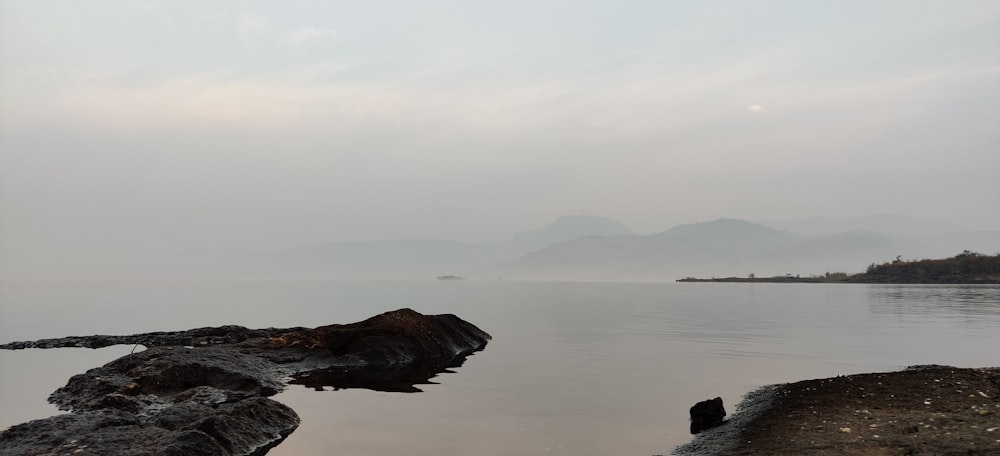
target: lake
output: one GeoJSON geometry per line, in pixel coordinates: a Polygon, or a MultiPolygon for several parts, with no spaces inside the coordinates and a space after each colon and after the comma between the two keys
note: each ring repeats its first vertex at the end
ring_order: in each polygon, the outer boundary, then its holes
{"type": "MultiPolygon", "coordinates": [[[[762,385],[838,375],[901,369],[913,364],[944,364],[966,367],[1000,366],[1000,286],[912,286],[845,284],[605,283],[474,281],[408,282],[170,282],[148,283],[7,283],[0,285],[0,342],[72,335],[125,334],[235,324],[251,327],[313,326],[357,321],[385,311],[406,307],[425,313],[453,313],[489,332],[495,339],[451,373],[441,373],[417,393],[391,393],[366,390],[318,391],[295,385],[275,397],[298,411],[303,425],[268,455],[510,455],[662,455],[689,439],[687,409],[696,401],[721,396],[731,413],[742,395],[762,385]]],[[[44,399],[72,376],[128,353],[135,347],[120,346],[97,350],[77,349],[0,351],[0,428],[57,413],[44,399]]]]}

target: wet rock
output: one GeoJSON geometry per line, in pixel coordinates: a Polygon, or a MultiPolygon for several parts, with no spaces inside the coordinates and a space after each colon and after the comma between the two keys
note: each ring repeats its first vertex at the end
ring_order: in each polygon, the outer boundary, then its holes
{"type": "Polygon", "coordinates": [[[1,345],[1,349],[42,348],[72,346],[101,347],[117,343],[141,343],[150,347],[75,376],[50,396],[49,401],[73,413],[17,425],[0,433],[0,455],[63,454],[83,450],[91,454],[259,456],[288,436],[299,425],[299,417],[290,408],[267,398],[284,389],[287,376],[316,389],[354,387],[396,391],[420,391],[412,385],[428,382],[436,373],[461,364],[468,354],[484,348],[491,336],[454,315],[423,315],[406,308],[353,324],[303,328],[252,330],[236,326],[122,336],[75,337],[1,345]]]}
{"type": "Polygon", "coordinates": [[[487,333],[453,315],[448,314],[429,317],[409,309],[402,309],[397,311],[382,314],[357,323],[345,325],[331,325],[304,330],[288,332],[272,339],[271,344],[276,347],[294,347],[325,350],[326,354],[340,358],[345,362],[360,365],[381,365],[404,364],[420,359],[448,359],[480,349],[491,338],[487,333]]]}
{"type": "Polygon", "coordinates": [[[228,326],[199,328],[182,331],[156,332],[131,335],[112,335],[72,336],[32,341],[23,341],[0,344],[0,349],[14,350],[32,348],[40,348],[44,349],[73,347],[90,348],[101,348],[114,345],[142,345],[147,347],[162,346],[189,346],[196,347],[214,345],[234,344],[250,340],[271,337],[294,330],[299,330],[305,328],[283,328],[249,329],[241,326],[229,325],[228,326]]]}
{"type": "Polygon", "coordinates": [[[708,429],[721,425],[726,414],[721,397],[716,398],[699,402],[690,408],[690,420],[691,418],[690,430],[691,434],[696,434],[708,429]]]}
{"type": "Polygon", "coordinates": [[[215,346],[199,348],[171,347],[156,347],[120,358],[105,365],[71,377],[66,386],[60,388],[50,396],[49,401],[66,410],[94,410],[106,408],[108,397],[123,403],[122,397],[130,398],[146,407],[186,399],[200,387],[211,387],[228,397],[230,402],[252,396],[272,396],[283,388],[280,378],[275,375],[273,363],[260,357],[243,353],[233,347],[215,346]]]}
{"type": "Polygon", "coordinates": [[[0,455],[74,454],[133,455],[254,455],[275,445],[294,430],[299,422],[298,416],[287,406],[266,398],[252,398],[233,404],[227,404],[217,408],[191,406],[186,404],[168,408],[154,417],[112,409],[79,412],[26,423],[14,426],[0,434],[0,455]]]}

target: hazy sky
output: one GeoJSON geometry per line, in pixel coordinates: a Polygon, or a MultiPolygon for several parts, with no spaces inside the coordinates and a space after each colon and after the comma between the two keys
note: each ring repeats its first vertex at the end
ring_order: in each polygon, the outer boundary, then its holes
{"type": "Polygon", "coordinates": [[[854,216],[888,212],[982,228],[1000,228],[1000,1],[981,1],[486,1],[218,2],[190,1],[0,1],[0,254],[9,258],[133,250],[265,249],[337,240],[423,238],[486,241],[544,225],[566,213],[614,217],[641,233],[659,232],[677,224],[720,218],[787,219],[817,215],[854,216]]]}

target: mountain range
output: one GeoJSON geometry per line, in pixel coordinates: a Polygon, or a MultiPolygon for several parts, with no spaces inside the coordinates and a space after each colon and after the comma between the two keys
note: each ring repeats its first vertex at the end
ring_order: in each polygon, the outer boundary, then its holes
{"type": "Polygon", "coordinates": [[[517,258],[556,243],[590,236],[609,237],[631,235],[632,231],[622,223],[609,218],[584,215],[562,216],[546,227],[514,234],[509,240],[498,242],[474,243],[434,240],[398,240],[332,243],[306,246],[253,258],[240,269],[253,275],[273,277],[358,279],[384,278],[395,279],[416,279],[457,274],[475,276],[489,276],[517,258]]]}
{"type": "Polygon", "coordinates": [[[648,235],[636,234],[625,225],[610,218],[580,215],[562,217],[546,227],[513,235],[509,240],[489,243],[469,243],[435,240],[403,240],[333,243],[309,246],[258,256],[243,263],[242,273],[256,276],[329,279],[426,279],[448,274],[483,279],[596,280],[669,280],[690,276],[704,277],[737,275],[820,274],[827,272],[860,272],[869,264],[890,261],[898,256],[907,259],[946,257],[967,250],[989,253],[1000,252],[1000,230],[968,232],[954,231],[947,225],[888,215],[854,219],[811,218],[800,221],[775,222],[774,227],[739,219],[721,219],[707,222],[679,225],[662,232],[648,235]]]}

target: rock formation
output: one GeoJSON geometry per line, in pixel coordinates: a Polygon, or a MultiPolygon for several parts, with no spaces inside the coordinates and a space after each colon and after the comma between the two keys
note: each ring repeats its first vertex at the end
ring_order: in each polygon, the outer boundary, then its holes
{"type": "Polygon", "coordinates": [[[722,424],[726,413],[724,408],[722,399],[719,397],[699,402],[690,408],[690,418],[691,422],[690,429],[691,434],[696,434],[703,431],[722,424]]]}
{"type": "Polygon", "coordinates": [[[262,455],[294,431],[300,420],[292,409],[268,398],[285,388],[282,378],[317,389],[356,387],[393,391],[420,391],[412,385],[423,383],[440,371],[460,364],[468,354],[483,349],[491,336],[475,326],[453,315],[426,316],[406,308],[351,324],[304,328],[253,330],[236,326],[121,336],[70,337],[0,345],[2,349],[74,347],[101,347],[116,344],[140,344],[151,347],[75,376],[50,396],[49,401],[72,413],[16,425],[0,433],[0,455],[58,454],[80,452],[123,455],[262,455]]]}

